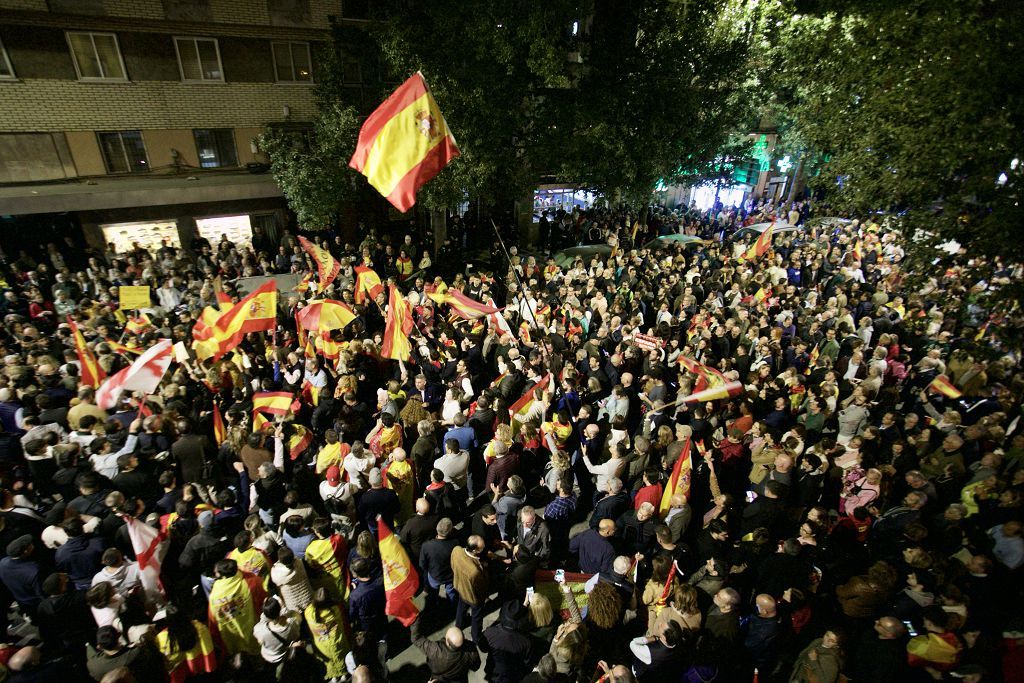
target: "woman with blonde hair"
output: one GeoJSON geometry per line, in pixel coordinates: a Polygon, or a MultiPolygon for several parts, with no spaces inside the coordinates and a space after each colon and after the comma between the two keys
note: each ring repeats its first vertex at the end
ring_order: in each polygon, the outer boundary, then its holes
{"type": "Polygon", "coordinates": [[[546,471],[541,483],[544,486],[553,494],[557,493],[557,484],[561,477],[567,473],[571,474],[571,466],[568,454],[564,451],[559,450],[552,454],[550,462],[546,465],[546,471]]]}

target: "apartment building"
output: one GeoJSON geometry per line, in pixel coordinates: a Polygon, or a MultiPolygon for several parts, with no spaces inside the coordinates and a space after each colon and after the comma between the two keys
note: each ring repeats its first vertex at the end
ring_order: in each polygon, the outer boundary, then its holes
{"type": "MultiPolygon", "coordinates": [[[[210,239],[247,240],[254,224],[273,234],[287,225],[288,216],[284,200],[255,141],[268,126],[305,127],[312,120],[320,54],[331,42],[331,21],[365,27],[369,0],[0,0],[0,244],[8,251],[77,230],[92,244],[114,241],[121,248],[133,242],[187,244],[197,231],[210,239]]],[[[357,103],[368,98],[367,84],[380,78],[373,65],[346,59],[343,79],[357,103]]]]}

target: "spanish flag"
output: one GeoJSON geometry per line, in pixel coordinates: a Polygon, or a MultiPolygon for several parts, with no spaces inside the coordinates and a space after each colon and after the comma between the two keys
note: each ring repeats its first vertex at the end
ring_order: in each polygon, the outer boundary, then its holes
{"type": "Polygon", "coordinates": [[[347,566],[348,546],[344,537],[339,534],[333,534],[329,537],[315,539],[306,547],[305,560],[306,564],[315,571],[316,578],[313,579],[315,587],[324,587],[333,601],[339,602],[347,598],[350,580],[347,566]]]}
{"type": "Polygon", "coordinates": [[[692,470],[691,456],[692,440],[687,437],[664,490],[659,508],[659,514],[663,519],[671,507],[671,499],[673,495],[680,494],[689,499],[692,470]]]}
{"type": "Polygon", "coordinates": [[[218,405],[214,402],[212,413],[213,433],[216,444],[219,446],[226,440],[226,428],[218,405]]]}
{"type": "Polygon", "coordinates": [[[717,387],[726,385],[728,383],[725,377],[719,370],[703,364],[693,359],[683,356],[679,356],[679,363],[688,371],[697,376],[697,382],[694,387],[695,391],[699,392],[711,387],[717,387]]]}
{"type": "Polygon", "coordinates": [[[238,571],[234,576],[218,578],[214,583],[209,595],[208,622],[214,641],[221,645],[225,653],[229,657],[239,653],[258,655],[261,647],[252,632],[258,621],[266,595],[261,579],[238,571]]]}
{"type": "Polygon", "coordinates": [[[135,347],[131,347],[109,339],[105,339],[104,341],[109,347],[112,352],[123,356],[134,355],[140,355],[143,351],[142,349],[135,347]]]}
{"type": "Polygon", "coordinates": [[[807,367],[804,372],[805,375],[810,375],[812,370],[816,363],[820,355],[819,346],[816,344],[810,354],[808,363],[807,367]]]}
{"type": "Polygon", "coordinates": [[[946,375],[937,375],[928,386],[928,389],[935,392],[943,395],[951,399],[957,399],[962,396],[962,392],[957,388],[953,384],[946,375]]]}
{"type": "Polygon", "coordinates": [[[125,331],[132,334],[139,335],[153,328],[152,323],[147,314],[143,313],[137,317],[129,318],[125,327],[125,331]]]}
{"type": "Polygon", "coordinates": [[[230,296],[219,288],[216,293],[216,297],[219,308],[223,311],[230,309],[230,307],[234,305],[230,296]]]}
{"type": "Polygon", "coordinates": [[[770,290],[765,290],[765,287],[760,287],[755,294],[743,298],[742,303],[751,303],[755,306],[759,305],[768,298],[770,290]]]}
{"type": "Polygon", "coordinates": [[[179,648],[176,643],[172,643],[168,629],[163,630],[156,636],[156,643],[159,650],[164,657],[167,672],[171,683],[182,683],[191,678],[217,671],[218,664],[212,637],[208,627],[196,621],[192,621],[197,637],[195,644],[192,649],[184,651],[179,648]]]}
{"type": "Polygon", "coordinates": [[[377,516],[378,546],[384,570],[383,576],[386,598],[385,613],[394,617],[404,626],[409,627],[420,612],[412,601],[419,587],[419,577],[412,565],[404,548],[389,527],[377,516]]]}
{"type": "Polygon", "coordinates": [[[411,315],[411,308],[407,300],[403,297],[395,286],[391,285],[384,338],[381,353],[382,357],[405,361],[409,359],[411,354],[411,346],[408,335],[412,330],[414,325],[411,315]]]}
{"type": "Polygon", "coordinates": [[[104,371],[98,364],[93,353],[86,345],[85,340],[76,323],[68,315],[67,320],[72,330],[75,348],[81,368],[80,373],[80,384],[98,388],[106,376],[104,371]]]}
{"type": "Polygon", "coordinates": [[[309,290],[312,277],[312,273],[307,273],[297,285],[292,290],[304,294],[309,290]]]}
{"type": "Polygon", "coordinates": [[[384,290],[379,276],[374,270],[366,266],[357,266],[353,269],[356,274],[356,282],[354,295],[355,303],[360,304],[368,299],[372,301],[384,290]]]}
{"type": "Polygon", "coordinates": [[[209,339],[203,339],[193,342],[193,347],[199,360],[211,357],[218,359],[236,347],[242,340],[246,333],[267,330],[273,330],[276,324],[277,304],[276,280],[270,280],[252,292],[221,315],[210,329],[209,339]]]}
{"type": "Polygon", "coordinates": [[[293,424],[293,432],[288,442],[290,459],[294,461],[301,456],[312,442],[313,436],[309,430],[302,426],[297,424],[293,424]]]}
{"type": "Polygon", "coordinates": [[[291,393],[287,392],[261,392],[253,395],[253,411],[257,412],[280,416],[287,415],[292,410],[293,402],[293,397],[291,393]]]}
{"type": "Polygon", "coordinates": [[[340,264],[328,251],[317,246],[308,240],[300,236],[298,239],[300,244],[303,249],[314,261],[317,265],[319,283],[318,288],[319,291],[324,291],[336,277],[340,270],[340,264]]]}
{"type": "Polygon", "coordinates": [[[774,221],[758,237],[754,244],[749,247],[745,253],[739,257],[739,261],[755,260],[763,256],[771,248],[774,225],[774,221]]]}
{"type": "Polygon", "coordinates": [[[447,304],[455,315],[463,319],[469,320],[481,318],[490,315],[499,313],[498,309],[484,304],[473,299],[456,290],[452,290],[445,287],[440,287],[435,291],[426,295],[437,304],[447,304]]]}
{"type": "Polygon", "coordinates": [[[416,191],[439,173],[449,162],[460,154],[454,138],[421,73],[417,72],[406,81],[369,116],[361,128],[356,149],[348,165],[366,176],[370,184],[401,212],[406,212],[414,205],[416,191]]]}
{"type": "MultiPolygon", "coordinates": [[[[548,373],[526,391],[509,409],[510,418],[519,415],[521,418],[528,414],[531,408],[537,399],[536,396],[537,389],[542,389],[548,386],[551,380],[551,374],[548,373]]],[[[511,424],[514,432],[518,430],[518,426],[522,422],[513,419],[511,424]]]]}
{"type": "Polygon", "coordinates": [[[702,391],[698,391],[687,396],[677,400],[677,403],[695,403],[706,402],[725,399],[737,396],[743,393],[744,389],[743,383],[737,381],[718,386],[711,387],[702,391]]]}

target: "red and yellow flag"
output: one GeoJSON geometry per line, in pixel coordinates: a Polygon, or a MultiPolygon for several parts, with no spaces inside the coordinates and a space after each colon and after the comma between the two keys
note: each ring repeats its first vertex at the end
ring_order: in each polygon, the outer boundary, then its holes
{"type": "Polygon", "coordinates": [[[303,237],[299,236],[298,240],[303,249],[314,261],[317,265],[319,283],[318,288],[319,291],[324,291],[336,277],[340,270],[340,263],[326,250],[319,247],[303,237]]]}
{"type": "Polygon", "coordinates": [[[957,399],[962,396],[962,392],[956,387],[953,384],[946,375],[937,375],[928,386],[928,389],[935,392],[943,395],[951,399],[957,399]]]}
{"type": "MultiPolygon", "coordinates": [[[[551,373],[547,373],[536,383],[527,389],[527,391],[514,403],[510,406],[509,411],[510,417],[518,416],[523,417],[528,414],[536,399],[536,393],[538,389],[542,389],[548,386],[551,380],[551,373]]],[[[522,421],[513,419],[511,423],[514,432],[517,432],[522,421]]]]}
{"type": "Polygon", "coordinates": [[[417,190],[439,173],[449,162],[460,154],[454,138],[421,73],[417,72],[388,97],[367,119],[361,129],[355,152],[348,165],[358,171],[399,211],[406,212],[414,205],[417,190]]]}
{"type": "Polygon", "coordinates": [[[452,290],[445,287],[440,287],[433,292],[426,294],[430,299],[439,304],[448,304],[454,314],[461,318],[468,320],[481,318],[490,315],[500,313],[497,308],[481,303],[456,290],[452,290]]]}
{"type": "Polygon", "coordinates": [[[711,401],[725,399],[737,396],[743,393],[744,387],[743,383],[737,381],[728,383],[723,385],[711,387],[702,391],[698,391],[677,400],[677,403],[698,403],[711,401]]]}
{"type": "Polygon", "coordinates": [[[193,677],[216,672],[218,667],[216,654],[212,637],[207,627],[197,621],[193,621],[197,636],[196,642],[192,649],[184,651],[171,641],[169,632],[166,628],[158,634],[156,639],[157,647],[165,659],[167,672],[171,683],[182,683],[193,677]]]}
{"type": "Polygon", "coordinates": [[[711,387],[725,386],[728,382],[724,375],[717,369],[701,363],[693,359],[683,356],[679,356],[679,363],[688,371],[696,375],[697,379],[694,389],[699,392],[711,387]]]}
{"type": "Polygon", "coordinates": [[[72,330],[75,348],[81,368],[80,373],[80,385],[98,388],[106,376],[104,371],[98,364],[93,353],[86,345],[85,340],[76,323],[68,315],[67,320],[72,330]]]}
{"type": "Polygon", "coordinates": [[[215,323],[202,333],[209,333],[209,338],[195,340],[192,345],[197,357],[201,360],[211,357],[218,359],[238,345],[247,333],[274,329],[276,324],[277,304],[276,280],[270,280],[252,292],[218,317],[215,323]]]}
{"type": "Polygon", "coordinates": [[[384,571],[383,575],[386,598],[385,613],[396,618],[402,624],[408,628],[417,617],[420,612],[412,601],[419,586],[419,577],[401,543],[379,515],[377,519],[378,545],[384,571]]]}
{"type": "Polygon", "coordinates": [[[219,578],[214,583],[209,596],[208,621],[210,630],[215,642],[219,643],[228,656],[240,653],[258,655],[261,647],[252,632],[258,621],[266,595],[261,580],[257,577],[238,572],[234,576],[219,578]]]}
{"type": "Polygon", "coordinates": [[[348,548],[345,538],[339,534],[334,534],[327,538],[313,540],[306,548],[305,561],[319,575],[319,584],[325,588],[333,600],[339,602],[347,597],[350,579],[347,566],[348,548]]]}
{"type": "Polygon", "coordinates": [[[287,392],[261,392],[253,395],[253,408],[254,412],[258,412],[281,416],[287,415],[288,412],[292,410],[293,402],[293,397],[291,393],[287,392]]]}
{"type": "Polygon", "coordinates": [[[689,500],[690,487],[692,472],[691,454],[692,440],[687,437],[664,490],[659,508],[659,514],[663,519],[670,509],[672,496],[679,493],[689,500]]]}
{"type": "Polygon", "coordinates": [[[809,359],[807,367],[804,372],[805,375],[810,375],[810,374],[818,359],[820,354],[819,347],[818,345],[815,345],[809,356],[809,359]]]}
{"type": "Polygon", "coordinates": [[[739,257],[739,261],[755,260],[763,256],[769,250],[771,246],[774,227],[774,221],[759,235],[754,244],[749,247],[745,253],[739,257]]]}
{"type": "Polygon", "coordinates": [[[290,459],[294,461],[306,450],[313,440],[312,432],[302,426],[297,424],[293,424],[293,432],[288,442],[290,459]]]}
{"type": "Polygon", "coordinates": [[[109,339],[105,339],[104,342],[108,345],[112,352],[125,356],[132,355],[140,355],[144,350],[137,347],[131,347],[109,339]]]}
{"type": "Polygon", "coordinates": [[[147,314],[143,313],[141,315],[128,319],[125,327],[125,331],[132,334],[139,335],[153,328],[152,323],[147,314]]]}
{"type": "Polygon", "coordinates": [[[384,290],[379,276],[374,270],[366,266],[356,266],[354,270],[356,277],[354,296],[355,303],[360,304],[364,302],[368,299],[372,301],[384,290]]]}
{"type": "Polygon", "coordinates": [[[226,428],[218,405],[214,402],[212,413],[213,433],[216,444],[219,446],[226,440],[226,428]]]}
{"type": "Polygon", "coordinates": [[[384,338],[381,353],[382,357],[405,361],[411,356],[411,346],[408,336],[414,326],[409,303],[400,293],[395,286],[390,285],[389,300],[384,338]]]}

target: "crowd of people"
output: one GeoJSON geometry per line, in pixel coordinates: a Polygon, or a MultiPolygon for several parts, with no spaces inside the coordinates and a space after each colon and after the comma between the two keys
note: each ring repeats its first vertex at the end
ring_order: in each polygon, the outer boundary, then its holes
{"type": "MultiPolygon", "coordinates": [[[[476,229],[455,221],[455,237],[438,256],[416,238],[361,231],[358,245],[333,234],[310,236],[342,264],[327,291],[282,291],[276,331],[252,333],[221,359],[175,361],[155,394],[123,396],[106,411],[82,376],[71,320],[109,377],[161,338],[188,344],[201,311],[225,292],[237,302],[239,278],[317,271],[291,232],[276,240],[257,231],[250,246],[194,238],[190,247],[94,251],[69,240],[3,262],[0,398],[0,587],[3,675],[7,681],[468,681],[800,681],[1024,681],[1020,569],[1024,562],[1024,433],[1019,424],[1024,381],[1015,353],[993,335],[999,319],[966,303],[976,283],[965,281],[963,254],[951,254],[930,273],[905,272],[903,237],[882,222],[815,219],[812,204],[751,202],[742,207],[585,210],[543,215],[541,249],[511,244],[484,269],[466,269],[458,237],[476,229]],[[356,304],[354,267],[363,265],[398,287],[413,309],[412,357],[404,363],[381,357],[389,296],[356,304]],[[407,630],[389,615],[390,568],[382,564],[381,535],[394,532],[416,570],[422,608],[407,630]],[[317,353],[301,343],[294,315],[314,297],[345,301],[357,316],[317,353]],[[429,297],[444,276],[448,288],[502,308],[501,318],[462,318],[429,297]],[[556,239],[582,242],[597,235],[612,252],[559,266],[547,249],[556,239]],[[286,391],[296,398],[287,415],[254,425],[253,394],[286,391]],[[773,236],[768,253],[752,255],[754,236],[736,239],[737,228],[764,220],[800,226],[773,236]],[[140,314],[118,310],[118,286],[151,285],[153,305],[140,314]],[[140,550],[132,524],[151,526],[167,549],[152,591],[153,546],[140,550]],[[739,382],[742,390],[705,403],[683,400],[703,387],[739,382]],[[647,242],[676,232],[702,237],[701,243],[647,242]],[[395,663],[408,647],[423,655],[395,663]],[[297,431],[313,436],[296,450],[297,431]]],[[[999,278],[1021,277],[1011,266],[999,278]]]]}

